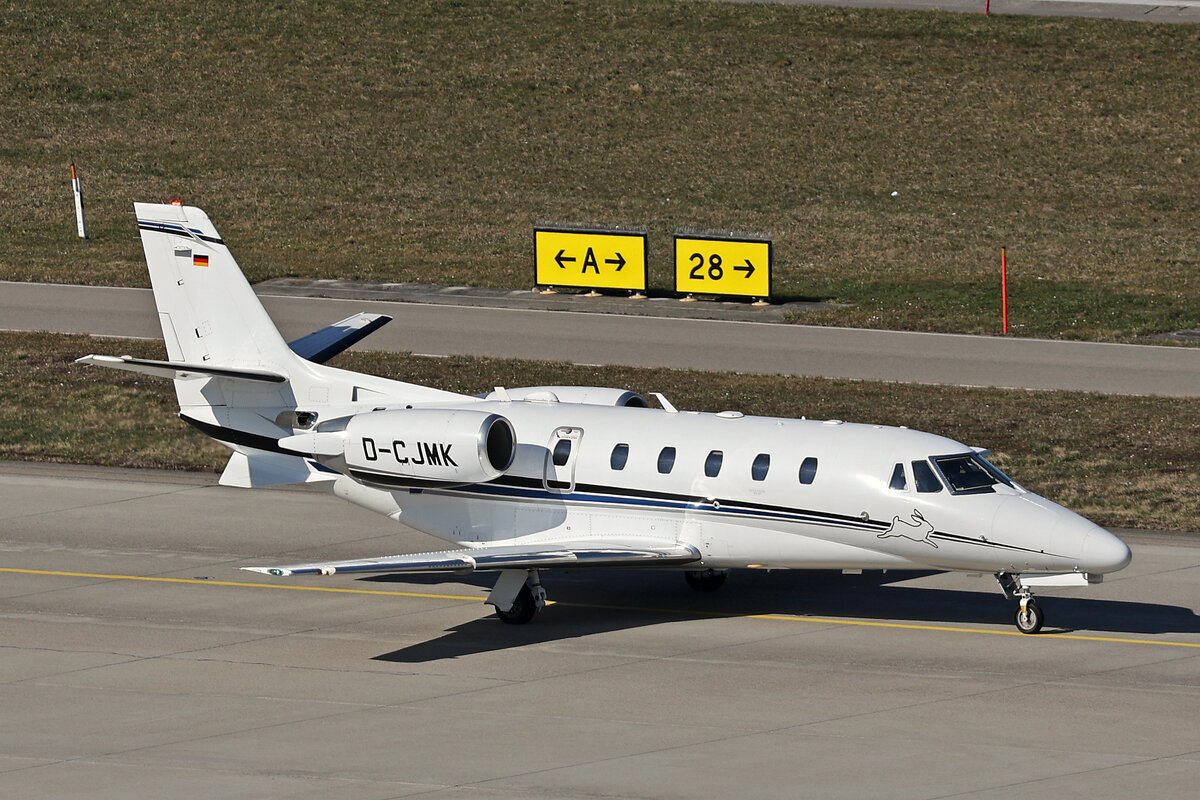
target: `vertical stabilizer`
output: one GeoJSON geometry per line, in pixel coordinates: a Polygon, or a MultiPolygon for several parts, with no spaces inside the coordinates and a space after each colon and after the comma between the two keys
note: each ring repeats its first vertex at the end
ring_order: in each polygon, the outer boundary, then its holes
{"type": "MultiPolygon", "coordinates": [[[[332,473],[278,444],[327,421],[336,427],[360,412],[420,403],[472,401],[460,394],[344,370],[312,361],[292,349],[271,320],[208,216],[199,208],[175,205],[135,203],[135,210],[167,352],[168,361],[121,356],[87,355],[78,362],[173,379],[182,419],[235,451],[221,480],[224,485],[258,486],[331,480],[332,473]]],[[[296,345],[308,355],[324,361],[390,318],[383,315],[359,314],[297,341],[296,345]]]]}
{"type": "Polygon", "coordinates": [[[285,372],[297,361],[257,298],[229,250],[204,211],[194,207],[163,204],[135,203],[136,216],[170,361],[268,368],[285,372]]]}

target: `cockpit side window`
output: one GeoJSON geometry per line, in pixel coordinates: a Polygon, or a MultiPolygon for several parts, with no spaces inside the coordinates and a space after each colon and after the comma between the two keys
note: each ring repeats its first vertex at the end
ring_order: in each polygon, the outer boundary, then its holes
{"type": "Polygon", "coordinates": [[[893,490],[907,490],[907,479],[905,474],[904,465],[898,462],[894,467],[889,484],[889,488],[893,490]]]}
{"type": "Polygon", "coordinates": [[[912,461],[913,474],[917,491],[921,493],[934,493],[939,492],[944,488],[937,477],[928,461],[923,460],[912,461]]]}

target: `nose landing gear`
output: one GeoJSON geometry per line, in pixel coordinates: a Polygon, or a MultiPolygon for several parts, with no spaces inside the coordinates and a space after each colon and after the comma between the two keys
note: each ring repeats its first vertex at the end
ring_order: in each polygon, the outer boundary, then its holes
{"type": "Polygon", "coordinates": [[[1007,599],[1019,598],[1019,605],[1015,613],[1015,623],[1018,630],[1026,634],[1036,634],[1042,629],[1044,622],[1044,613],[1032,595],[1032,591],[1021,582],[1019,574],[999,572],[995,576],[1007,599]]]}
{"type": "Polygon", "coordinates": [[[1038,633],[1042,628],[1044,620],[1044,615],[1038,603],[1031,597],[1022,598],[1019,606],[1015,614],[1015,624],[1019,631],[1028,634],[1038,633]]]}

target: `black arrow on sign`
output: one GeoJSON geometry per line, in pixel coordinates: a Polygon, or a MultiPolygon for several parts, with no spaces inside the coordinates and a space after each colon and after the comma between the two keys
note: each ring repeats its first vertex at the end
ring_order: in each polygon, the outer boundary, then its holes
{"type": "Polygon", "coordinates": [[[565,249],[561,249],[554,258],[554,259],[560,268],[565,268],[565,262],[574,262],[578,259],[574,257],[564,257],[565,249]]]}
{"type": "Polygon", "coordinates": [[[605,264],[616,264],[617,266],[615,271],[620,271],[626,263],[626,261],[618,251],[616,254],[616,259],[606,259],[605,264]]]}
{"type": "Polygon", "coordinates": [[[732,269],[736,271],[741,271],[746,273],[744,277],[748,278],[752,276],[755,270],[755,268],[749,259],[745,259],[745,266],[736,266],[732,269]]]}

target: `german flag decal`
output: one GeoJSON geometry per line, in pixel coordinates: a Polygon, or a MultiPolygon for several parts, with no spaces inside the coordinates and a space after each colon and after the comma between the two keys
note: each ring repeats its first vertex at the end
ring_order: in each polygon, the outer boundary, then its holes
{"type": "Polygon", "coordinates": [[[209,255],[195,254],[193,256],[193,265],[197,267],[209,267],[209,255]]]}

